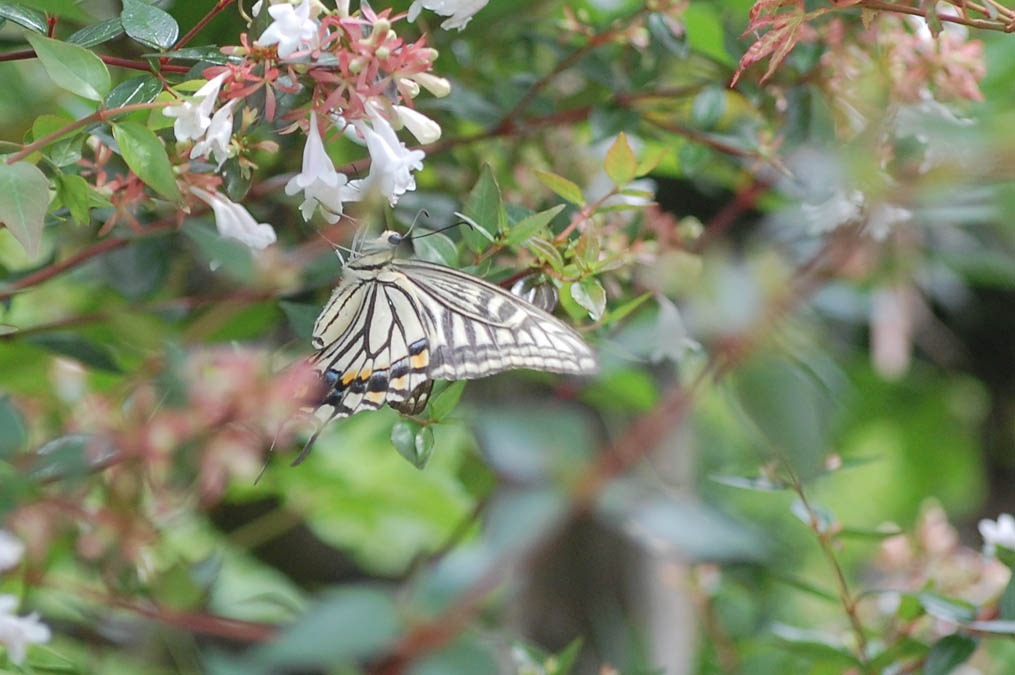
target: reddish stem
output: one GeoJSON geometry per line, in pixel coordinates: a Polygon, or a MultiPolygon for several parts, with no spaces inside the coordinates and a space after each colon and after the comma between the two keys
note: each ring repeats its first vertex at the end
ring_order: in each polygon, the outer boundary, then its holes
{"type": "Polygon", "coordinates": [[[187,44],[197,33],[219,13],[235,1],[233,0],[219,0],[217,4],[182,37],[177,42],[170,50],[173,51],[181,48],[187,44]]]}
{"type": "MultiPolygon", "coordinates": [[[[106,64],[125,68],[150,72],[157,72],[157,69],[152,68],[147,62],[127,59],[105,55],[96,55],[106,64]]],[[[37,56],[33,49],[29,49],[19,51],[0,54],[0,62],[31,59],[37,56]]],[[[185,66],[171,65],[165,65],[161,68],[167,72],[184,73],[189,72],[189,68],[185,66]]]]}

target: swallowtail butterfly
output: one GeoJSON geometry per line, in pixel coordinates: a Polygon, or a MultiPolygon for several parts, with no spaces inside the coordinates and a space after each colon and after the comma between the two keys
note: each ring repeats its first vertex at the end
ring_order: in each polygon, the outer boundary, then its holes
{"type": "MultiPolygon", "coordinates": [[[[386,403],[404,414],[417,414],[425,408],[434,380],[474,379],[518,368],[573,374],[592,374],[599,369],[595,354],[581,336],[560,320],[520,298],[481,279],[448,267],[419,260],[396,258],[396,250],[404,237],[389,230],[377,238],[364,240],[344,267],[341,281],[314,324],[312,365],[322,378],[325,392],[314,414],[322,424],[366,410],[378,409],[386,403]]],[[[294,464],[303,460],[317,436],[316,432],[294,464]]]]}

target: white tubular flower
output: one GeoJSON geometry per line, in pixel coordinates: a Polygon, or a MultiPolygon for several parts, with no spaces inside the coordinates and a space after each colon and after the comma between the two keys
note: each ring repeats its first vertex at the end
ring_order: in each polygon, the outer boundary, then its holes
{"type": "Polygon", "coordinates": [[[174,125],[174,132],[178,141],[196,140],[202,137],[211,123],[211,114],[218,96],[220,88],[228,73],[223,72],[202,86],[194,95],[192,99],[183,101],[180,105],[168,107],[164,110],[163,114],[168,117],[176,118],[174,125]]]}
{"type": "Polygon", "coordinates": [[[422,169],[425,152],[418,150],[409,150],[397,137],[390,123],[373,108],[367,109],[370,117],[370,125],[363,121],[356,121],[356,128],[365,140],[371,159],[371,167],[367,177],[359,181],[353,181],[350,185],[364,192],[375,187],[387,198],[392,206],[397,203],[399,196],[410,190],[415,190],[415,181],[411,171],[422,169]]]}
{"type": "Polygon", "coordinates": [[[248,211],[241,205],[236,203],[217,193],[212,193],[196,187],[191,187],[190,191],[212,208],[218,230],[223,237],[235,239],[256,250],[261,250],[276,241],[276,236],[272,227],[265,223],[257,223],[248,211]]]}
{"type": "Polygon", "coordinates": [[[268,8],[268,12],[274,20],[254,43],[258,46],[264,47],[277,44],[278,54],[281,59],[285,59],[300,49],[311,47],[315,44],[318,34],[318,24],[315,20],[310,18],[311,8],[311,0],[305,0],[296,8],[287,3],[273,5],[268,8]]]}
{"type": "Polygon", "coordinates": [[[441,27],[446,30],[456,29],[460,30],[464,28],[475,14],[488,4],[488,0],[414,0],[408,11],[408,21],[414,21],[423,8],[433,11],[443,16],[450,17],[442,23],[441,27]]]}
{"type": "Polygon", "coordinates": [[[978,528],[984,540],[984,552],[988,555],[994,555],[997,545],[1015,551],[1015,518],[1012,514],[1003,513],[998,516],[996,521],[985,519],[979,521],[978,528]]]}
{"type": "Polygon", "coordinates": [[[28,645],[48,642],[51,636],[50,629],[40,621],[38,615],[34,613],[20,617],[15,614],[19,599],[11,595],[0,595],[0,645],[6,647],[10,660],[20,666],[25,660],[28,645]]]}
{"type": "Polygon", "coordinates": [[[304,192],[304,200],[300,209],[305,221],[309,221],[318,205],[322,207],[322,214],[329,223],[338,222],[343,212],[343,202],[359,200],[359,191],[348,184],[347,176],[337,172],[326,150],[318,128],[316,113],[311,111],[308,135],[303,154],[302,171],[288,182],[285,188],[286,194],[293,195],[300,191],[304,192]]]}
{"type": "Polygon", "coordinates": [[[420,143],[427,144],[437,141],[440,137],[442,132],[440,126],[433,120],[413,109],[405,106],[394,105],[394,108],[400,121],[417,139],[420,143]]]}
{"type": "Polygon", "coordinates": [[[213,152],[219,167],[235,152],[230,145],[233,131],[233,108],[239,99],[233,99],[220,108],[212,118],[205,139],[195,144],[190,153],[190,158],[204,157],[213,152]]]}
{"type": "Polygon", "coordinates": [[[20,562],[25,550],[25,546],[21,541],[8,531],[0,529],[0,572],[11,569],[17,566],[20,562]]]}
{"type": "Polygon", "coordinates": [[[442,98],[446,96],[450,93],[451,87],[450,83],[447,79],[425,72],[422,72],[407,76],[419,85],[426,89],[435,97],[442,98]]]}

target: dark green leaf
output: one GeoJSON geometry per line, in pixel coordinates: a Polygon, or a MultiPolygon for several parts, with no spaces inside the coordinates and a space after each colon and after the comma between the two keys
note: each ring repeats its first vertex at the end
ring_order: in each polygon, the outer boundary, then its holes
{"type": "Polygon", "coordinates": [[[159,289],[168,275],[170,254],[169,246],[165,240],[154,238],[143,238],[119,249],[107,253],[101,257],[100,264],[107,282],[121,294],[129,299],[140,299],[150,295],[159,289]]]}
{"type": "Polygon", "coordinates": [[[229,62],[228,57],[222,53],[219,47],[215,46],[204,46],[202,47],[189,47],[171,51],[173,52],[143,54],[143,58],[155,58],[166,57],[176,60],[199,61],[215,64],[225,64],[229,62]]]}
{"type": "Polygon", "coordinates": [[[564,209],[566,205],[560,204],[544,211],[527,216],[523,218],[511,227],[504,243],[509,246],[521,244],[531,237],[542,233],[552,220],[564,209]]]}
{"type": "Polygon", "coordinates": [[[457,382],[450,383],[446,388],[433,398],[430,404],[430,413],[433,419],[440,421],[453,411],[457,405],[460,399],[467,381],[462,380],[457,382]]]}
{"type": "Polygon", "coordinates": [[[105,64],[92,52],[80,46],[38,35],[28,34],[27,39],[34,49],[48,75],[59,86],[73,93],[94,101],[101,101],[109,91],[111,86],[111,79],[105,64]]]}
{"type": "Polygon", "coordinates": [[[121,371],[108,349],[104,346],[96,345],[73,333],[65,332],[53,332],[28,338],[29,342],[50,351],[76,360],[86,366],[96,369],[117,373],[121,371]]]}
{"type": "Polygon", "coordinates": [[[45,217],[50,200],[49,189],[49,182],[44,174],[35,165],[22,161],[11,164],[0,162],[0,220],[24,248],[27,254],[33,258],[38,254],[45,217]]]}
{"type": "Polygon", "coordinates": [[[175,43],[179,34],[179,28],[174,18],[166,12],[141,0],[123,0],[123,8],[120,18],[125,32],[134,40],[146,46],[157,49],[166,50],[175,43]]]}
{"type": "Polygon", "coordinates": [[[725,112],[726,98],[726,89],[712,85],[703,89],[695,98],[692,104],[691,117],[693,124],[697,127],[707,131],[715,127],[725,112]]]}
{"type": "Polygon", "coordinates": [[[0,17],[11,21],[31,30],[44,34],[48,32],[48,25],[44,13],[29,8],[19,3],[4,1],[0,3],[0,17]]]}
{"type": "Polygon", "coordinates": [[[24,446],[27,441],[27,433],[22,416],[11,401],[9,397],[0,395],[0,460],[8,459],[24,446]]]}
{"type": "Polygon", "coordinates": [[[106,107],[111,109],[139,103],[147,103],[155,100],[162,91],[162,83],[152,75],[143,75],[125,81],[116,86],[107,97],[105,103],[106,107]]]}
{"type": "Polygon", "coordinates": [[[125,162],[138,177],[157,192],[170,200],[178,201],[181,196],[167,152],[161,141],[155,133],[143,125],[128,120],[113,125],[113,134],[125,162]]]}
{"type": "Polygon", "coordinates": [[[628,301],[616,308],[609,311],[604,323],[608,325],[621,321],[629,315],[649,299],[654,296],[652,292],[647,292],[628,301]]]}
{"type": "Polygon", "coordinates": [[[95,437],[80,434],[57,438],[47,443],[37,451],[31,472],[33,477],[38,480],[68,479],[81,476],[87,473],[90,467],[108,458],[114,450],[95,437]]]}
{"type": "Polygon", "coordinates": [[[320,306],[302,303],[293,302],[283,300],[278,303],[285,314],[294,333],[301,338],[307,341],[311,339],[315,322],[317,317],[321,310],[320,306]]]}
{"type": "Polygon", "coordinates": [[[93,47],[119,37],[125,33],[119,17],[115,17],[105,21],[87,26],[72,34],[67,41],[78,45],[87,48],[93,47]]]}
{"type": "Polygon", "coordinates": [[[237,155],[228,159],[223,165],[221,169],[221,174],[225,182],[225,188],[226,196],[231,200],[235,202],[241,202],[247,194],[251,186],[253,175],[249,168],[245,170],[241,165],[237,155]]]}
{"type": "Polygon", "coordinates": [[[924,675],[947,675],[970,658],[977,648],[977,641],[972,637],[955,634],[951,634],[940,639],[931,646],[925,661],[923,671],[924,675]]]}
{"type": "Polygon", "coordinates": [[[466,228],[463,234],[466,244],[474,251],[479,252],[486,248],[487,242],[500,233],[506,225],[506,213],[502,203],[501,194],[492,170],[489,165],[484,165],[479,179],[469,195],[464,208],[464,214],[489,236],[485,237],[473,227],[466,228]]]}

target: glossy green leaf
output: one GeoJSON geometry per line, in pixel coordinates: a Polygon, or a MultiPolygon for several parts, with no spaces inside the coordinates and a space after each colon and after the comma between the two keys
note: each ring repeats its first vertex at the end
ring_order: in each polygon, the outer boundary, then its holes
{"type": "Polygon", "coordinates": [[[35,165],[22,161],[11,164],[0,162],[0,220],[31,257],[38,255],[45,216],[50,201],[49,182],[44,174],[35,165]]]}
{"type": "Polygon", "coordinates": [[[105,101],[106,108],[117,108],[132,104],[147,103],[155,100],[163,89],[162,83],[155,77],[150,75],[142,75],[125,81],[116,86],[108,95],[105,101]]]}
{"type": "Polygon", "coordinates": [[[511,226],[504,244],[511,246],[520,244],[532,237],[543,232],[552,220],[566,207],[561,204],[551,208],[525,217],[512,226],[511,226]]]}
{"type": "Polygon", "coordinates": [[[0,17],[39,33],[44,34],[48,32],[48,25],[44,13],[15,2],[2,1],[0,4],[0,17]]]}
{"type": "Polygon", "coordinates": [[[391,434],[392,443],[400,454],[417,468],[424,469],[431,457],[435,446],[434,434],[431,428],[406,419],[401,419],[393,426],[391,434]]]}
{"type": "Polygon", "coordinates": [[[125,32],[134,40],[148,47],[164,50],[172,46],[176,41],[179,35],[179,26],[171,15],[159,8],[140,0],[123,0],[123,8],[120,17],[125,32]]]}
{"type": "Polygon", "coordinates": [[[637,172],[638,162],[627,140],[626,134],[620,132],[615,141],[607,152],[604,163],[605,170],[610,179],[617,185],[622,187],[634,180],[637,172]]]}
{"type": "Polygon", "coordinates": [[[947,675],[970,658],[977,648],[978,642],[972,637],[956,634],[951,634],[940,639],[932,645],[924,663],[923,675],[947,675]]]}
{"type": "Polygon", "coordinates": [[[124,160],[134,173],[145,183],[163,196],[174,201],[179,200],[181,196],[169,158],[163,143],[155,133],[143,125],[128,120],[113,125],[113,134],[124,160]]]}
{"type": "Polygon", "coordinates": [[[572,203],[580,206],[584,205],[584,197],[581,190],[576,184],[569,180],[554,173],[536,170],[535,173],[538,179],[548,188],[566,200],[572,203]]]}
{"type": "Polygon", "coordinates": [[[87,26],[77,31],[67,38],[67,41],[86,48],[90,48],[117,38],[124,34],[124,29],[119,17],[115,17],[104,21],[87,26]]]}
{"type": "Polygon", "coordinates": [[[188,47],[171,51],[166,53],[151,53],[141,55],[146,58],[154,58],[167,57],[173,60],[194,61],[201,61],[214,64],[225,64],[229,62],[228,56],[224,55],[219,47],[215,46],[206,46],[202,47],[188,47]]]}
{"type": "Polygon", "coordinates": [[[602,316],[605,310],[606,304],[606,293],[599,281],[593,278],[587,278],[570,285],[570,293],[573,299],[581,306],[588,311],[590,317],[594,320],[599,320],[602,316]]]}
{"type": "Polygon", "coordinates": [[[474,252],[482,251],[490,241],[502,231],[506,225],[506,214],[503,205],[499,186],[489,165],[484,165],[479,178],[466,200],[463,212],[477,227],[466,228],[463,232],[464,241],[474,252]],[[477,229],[484,230],[480,233],[477,229]]]}
{"type": "Polygon", "coordinates": [[[110,90],[111,80],[107,67],[93,52],[80,46],[38,35],[28,34],[27,39],[34,49],[48,75],[59,86],[73,93],[94,101],[101,101],[110,90]]]}
{"type": "Polygon", "coordinates": [[[465,388],[466,380],[449,383],[447,387],[433,398],[430,404],[430,413],[433,419],[440,421],[453,411],[457,405],[465,388]]]}

